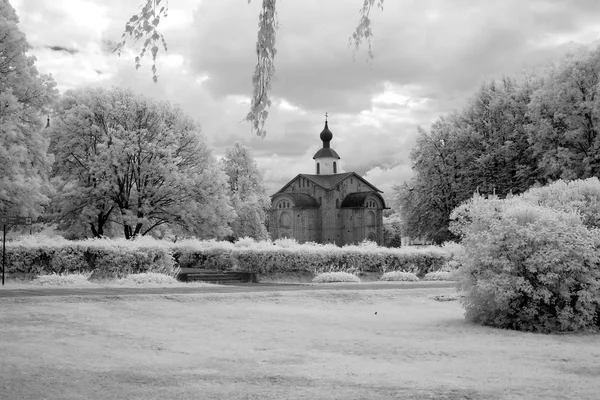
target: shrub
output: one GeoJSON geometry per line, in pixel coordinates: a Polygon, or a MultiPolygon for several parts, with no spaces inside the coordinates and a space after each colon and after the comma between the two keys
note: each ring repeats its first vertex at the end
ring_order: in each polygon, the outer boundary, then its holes
{"type": "Polygon", "coordinates": [[[76,285],[86,285],[90,284],[89,279],[90,274],[77,273],[71,274],[61,275],[54,273],[47,275],[39,275],[31,282],[36,285],[51,286],[76,285]]]}
{"type": "Polygon", "coordinates": [[[433,271],[435,272],[430,272],[425,275],[422,280],[427,281],[452,281],[456,279],[455,277],[455,273],[447,271],[433,271]]]}
{"type": "Polygon", "coordinates": [[[391,271],[393,272],[388,272],[383,274],[380,278],[380,280],[385,281],[419,281],[419,279],[415,273],[402,271],[391,271]]]}
{"type": "Polygon", "coordinates": [[[121,285],[130,285],[153,284],[173,284],[178,282],[175,278],[167,274],[157,273],[151,273],[143,273],[131,274],[125,277],[118,280],[117,283],[121,285]]]}
{"type": "Polygon", "coordinates": [[[349,273],[343,272],[329,272],[325,273],[322,273],[314,277],[313,280],[314,283],[325,283],[346,282],[361,282],[359,278],[355,275],[349,273]]]}
{"type": "Polygon", "coordinates": [[[486,200],[476,195],[472,200],[455,210],[452,216],[461,222],[454,226],[463,237],[466,254],[459,272],[460,286],[466,295],[461,301],[465,309],[467,319],[484,325],[521,330],[545,332],[586,330],[597,326],[600,312],[600,262],[598,252],[600,237],[599,230],[587,229],[577,212],[557,210],[531,203],[519,197],[502,200],[494,198],[486,200]]]}

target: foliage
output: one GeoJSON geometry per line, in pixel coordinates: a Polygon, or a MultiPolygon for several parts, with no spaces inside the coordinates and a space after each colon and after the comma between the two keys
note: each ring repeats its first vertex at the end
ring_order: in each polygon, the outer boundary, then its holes
{"type": "Polygon", "coordinates": [[[228,225],[234,215],[227,196],[225,175],[218,166],[208,147],[197,123],[167,102],[158,102],[142,96],[135,95],[132,91],[115,88],[110,90],[98,89],[81,89],[65,93],[56,112],[53,125],[48,132],[51,139],[50,149],[56,160],[53,171],[57,192],[53,201],[55,219],[72,227],[85,226],[96,237],[106,236],[105,227],[115,223],[121,227],[124,237],[128,239],[147,234],[159,227],[167,226],[177,235],[195,235],[199,237],[221,237],[231,233],[228,225]]]}
{"type": "Polygon", "coordinates": [[[420,128],[416,145],[411,153],[414,175],[410,181],[396,187],[396,209],[400,210],[404,223],[403,228],[408,236],[425,238],[439,243],[456,238],[448,228],[452,210],[471,197],[474,192],[504,196],[510,193],[522,193],[536,182],[536,158],[530,148],[526,129],[530,121],[528,115],[528,105],[533,92],[540,84],[537,79],[525,78],[519,81],[506,78],[499,82],[485,82],[464,108],[436,121],[428,132],[420,128]]]}
{"type": "Polygon", "coordinates": [[[328,272],[319,274],[312,279],[313,283],[329,283],[346,282],[350,282],[354,283],[361,282],[359,278],[355,275],[350,273],[344,272],[328,272]]]}
{"type": "Polygon", "coordinates": [[[266,217],[266,211],[270,206],[270,201],[263,183],[263,179],[250,149],[236,141],[234,146],[226,150],[225,156],[220,162],[223,169],[228,178],[230,199],[237,216],[232,225],[234,239],[249,237],[259,240],[266,240],[269,236],[265,225],[266,217]]]}
{"type": "Polygon", "coordinates": [[[235,243],[224,241],[188,239],[173,242],[157,240],[150,237],[139,237],[132,241],[121,239],[92,239],[80,241],[68,241],[62,238],[48,238],[22,235],[18,240],[7,243],[7,272],[28,274],[85,272],[94,270],[94,277],[121,277],[131,273],[148,272],[174,273],[176,268],[199,268],[217,270],[235,270],[263,274],[286,272],[310,272],[316,274],[327,272],[342,272],[355,273],[405,270],[422,276],[431,271],[438,271],[449,258],[448,254],[439,248],[406,248],[398,249],[379,247],[372,243],[353,246],[338,247],[334,245],[298,244],[288,240],[280,243],[265,241],[257,242],[246,240],[235,243]]]}
{"type": "Polygon", "coordinates": [[[539,159],[540,175],[547,181],[559,179],[581,179],[600,176],[600,136],[598,132],[600,117],[600,46],[593,51],[582,52],[570,56],[563,62],[551,69],[545,78],[544,86],[535,93],[529,105],[529,110],[533,121],[529,127],[529,139],[533,151],[539,159]]]}
{"type": "MultiPolygon", "coordinates": [[[[268,96],[271,88],[271,80],[275,74],[274,60],[277,52],[275,46],[278,25],[276,0],[263,0],[259,15],[258,34],[256,48],[257,62],[252,79],[253,87],[253,94],[249,111],[245,118],[246,121],[250,122],[252,131],[262,138],[267,134],[264,126],[268,116],[268,109],[272,103],[268,96]]],[[[156,64],[156,58],[161,46],[167,52],[167,44],[158,29],[161,19],[167,17],[168,7],[168,0],[142,0],[141,11],[130,18],[126,23],[122,37],[115,50],[120,55],[129,38],[136,41],[145,39],[142,46],[140,54],[135,59],[135,66],[137,70],[140,66],[141,60],[149,50],[152,57],[152,75],[155,83],[158,79],[156,64]]],[[[349,39],[350,44],[357,50],[365,40],[368,46],[368,55],[371,60],[373,56],[371,44],[373,33],[371,28],[370,11],[376,5],[382,10],[384,0],[363,0],[363,4],[360,10],[360,19],[357,27],[349,39]]]]}
{"type": "Polygon", "coordinates": [[[48,142],[42,133],[42,115],[49,111],[58,93],[55,82],[50,75],[40,75],[35,67],[36,57],[26,55],[29,47],[24,33],[19,30],[16,12],[7,0],[0,0],[0,102],[2,106],[0,110],[0,214],[11,213],[34,217],[39,216],[48,202],[52,190],[48,180],[52,159],[47,154],[48,142]]]}
{"type": "Polygon", "coordinates": [[[68,241],[59,237],[50,238],[41,236],[23,236],[14,241],[7,242],[6,265],[6,272],[30,275],[38,275],[56,273],[60,275],[93,272],[92,279],[123,277],[132,273],[151,272],[172,273],[175,268],[174,260],[165,242],[161,242],[150,238],[140,238],[136,240],[114,239],[92,239],[81,241],[68,241]]]}
{"type": "Polygon", "coordinates": [[[465,308],[467,319],[481,324],[520,330],[545,332],[586,330],[599,326],[600,308],[600,231],[596,229],[587,229],[577,212],[554,209],[526,201],[527,195],[503,200],[496,198],[486,199],[476,195],[452,214],[458,221],[452,228],[462,235],[466,253],[459,271],[460,285],[465,294],[462,303],[465,308]]]}
{"type": "Polygon", "coordinates": [[[175,284],[179,282],[170,274],[159,273],[153,272],[146,272],[142,273],[130,274],[123,278],[117,279],[117,284],[125,286],[128,285],[142,285],[153,284],[166,285],[175,284]]]}
{"type": "Polygon", "coordinates": [[[432,272],[426,273],[422,280],[425,281],[454,281],[456,278],[456,274],[448,271],[436,271],[432,272]]]}
{"type": "Polygon", "coordinates": [[[580,179],[571,181],[567,181],[559,180],[547,186],[531,188],[521,196],[525,200],[552,208],[564,211],[572,211],[577,212],[581,215],[583,224],[589,228],[600,228],[600,180],[596,177],[592,177],[584,180],[580,179]]]}
{"type": "Polygon", "coordinates": [[[398,214],[394,214],[383,218],[383,224],[384,246],[387,247],[401,247],[402,239],[402,222],[400,217],[398,214]]]}
{"type": "Polygon", "coordinates": [[[46,275],[38,275],[33,279],[32,284],[36,285],[49,286],[79,285],[88,285],[91,283],[89,281],[90,273],[75,273],[62,275],[54,273],[46,275]]]}
{"type": "Polygon", "coordinates": [[[383,274],[380,278],[380,280],[385,281],[419,281],[419,279],[416,274],[412,273],[413,272],[399,271],[390,271],[392,272],[387,272],[383,274]]]}

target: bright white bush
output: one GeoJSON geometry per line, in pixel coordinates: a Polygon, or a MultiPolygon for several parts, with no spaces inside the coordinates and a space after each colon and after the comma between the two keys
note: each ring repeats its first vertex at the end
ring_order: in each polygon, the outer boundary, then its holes
{"type": "Polygon", "coordinates": [[[117,284],[124,285],[132,285],[155,284],[174,284],[179,282],[170,275],[158,273],[139,273],[137,274],[131,274],[124,278],[117,280],[117,284]]]}
{"type": "Polygon", "coordinates": [[[383,274],[380,278],[380,280],[385,281],[419,281],[419,279],[415,273],[402,271],[390,271],[392,272],[387,272],[383,274]]]}
{"type": "Polygon", "coordinates": [[[53,273],[48,275],[39,275],[31,282],[36,285],[49,286],[57,286],[80,285],[86,285],[90,284],[88,279],[90,274],[77,273],[64,275],[61,275],[53,273]]]}
{"type": "Polygon", "coordinates": [[[446,271],[433,271],[435,272],[430,272],[425,275],[422,280],[425,281],[452,281],[458,279],[454,277],[456,276],[456,274],[452,272],[446,271]]]}
{"type": "Polygon", "coordinates": [[[346,282],[361,282],[359,278],[355,275],[349,273],[343,272],[325,272],[327,273],[322,273],[314,277],[313,280],[314,283],[325,283],[346,282]]]}

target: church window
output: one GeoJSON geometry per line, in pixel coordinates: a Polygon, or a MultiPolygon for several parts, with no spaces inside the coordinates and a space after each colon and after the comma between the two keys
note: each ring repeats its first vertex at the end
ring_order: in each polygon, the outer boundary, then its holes
{"type": "Polygon", "coordinates": [[[317,175],[321,174],[320,173],[320,163],[317,163],[317,175]]]}
{"type": "Polygon", "coordinates": [[[291,220],[290,216],[288,212],[283,212],[280,217],[280,226],[286,228],[291,226],[291,220]]]}
{"type": "Polygon", "coordinates": [[[374,212],[370,211],[369,211],[367,215],[367,224],[368,226],[372,226],[376,225],[376,218],[374,212]]]}
{"type": "Polygon", "coordinates": [[[334,174],[337,173],[337,164],[334,160],[333,165],[333,172],[334,174]]]}

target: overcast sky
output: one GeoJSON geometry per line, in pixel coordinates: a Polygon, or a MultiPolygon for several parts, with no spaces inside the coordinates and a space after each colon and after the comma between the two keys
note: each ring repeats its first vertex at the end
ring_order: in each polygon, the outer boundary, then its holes
{"type": "Polygon", "coordinates": [[[354,55],[347,41],[357,24],[362,0],[279,0],[278,4],[280,28],[277,39],[276,75],[272,91],[274,101],[266,127],[268,134],[265,140],[252,136],[249,124],[241,122],[247,112],[252,89],[251,78],[254,69],[256,33],[261,0],[253,0],[249,6],[247,0],[169,0],[169,17],[160,24],[169,46],[169,54],[159,53],[159,83],[153,84],[148,59],[137,72],[133,63],[135,46],[119,58],[109,50],[118,41],[128,18],[139,10],[140,0],[10,0],[20,19],[20,27],[26,34],[41,73],[53,73],[61,91],[84,86],[123,86],[156,98],[178,104],[199,122],[217,157],[238,141],[252,148],[271,195],[298,173],[314,173],[313,155],[322,146],[318,136],[323,127],[325,113],[329,112],[329,126],[334,135],[331,145],[341,157],[342,172],[355,171],[383,191],[389,202],[393,194],[392,186],[411,177],[409,155],[419,126],[427,129],[436,118],[462,106],[484,80],[516,75],[524,70],[559,59],[577,44],[587,44],[600,39],[600,0],[384,0],[384,11],[372,10],[374,60],[367,64],[366,48],[354,55]]]}

